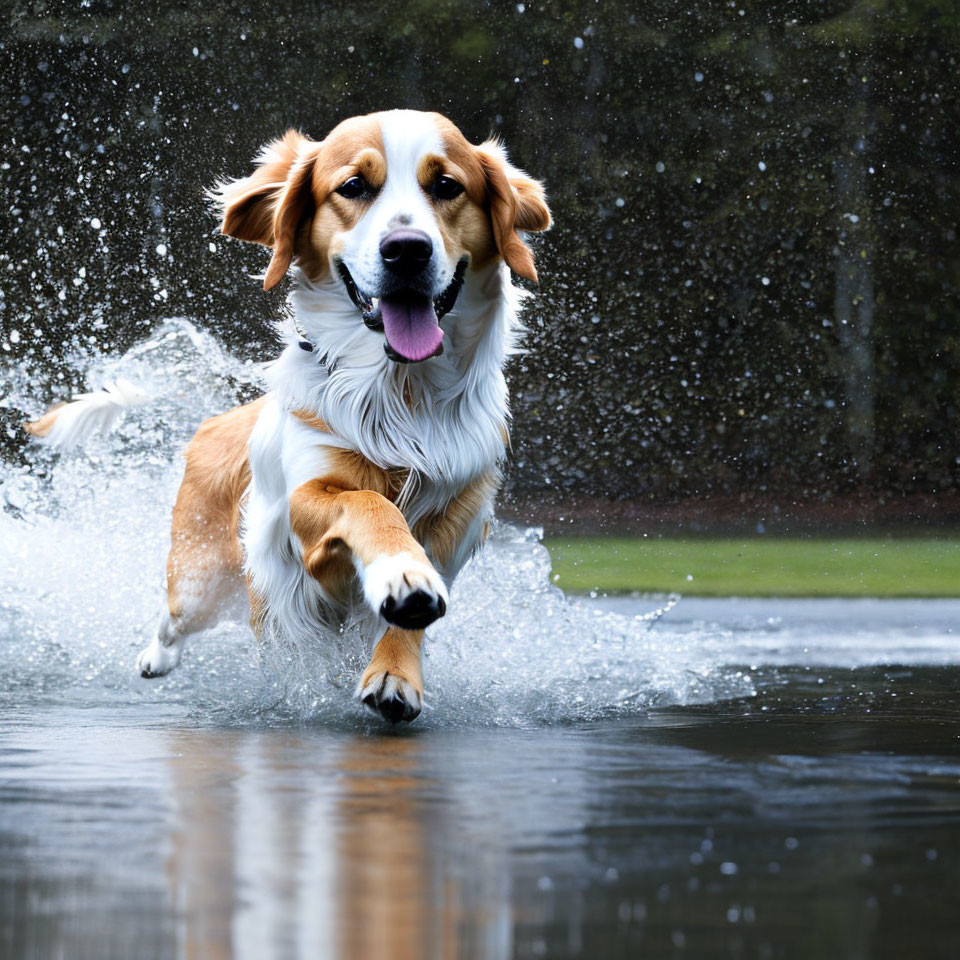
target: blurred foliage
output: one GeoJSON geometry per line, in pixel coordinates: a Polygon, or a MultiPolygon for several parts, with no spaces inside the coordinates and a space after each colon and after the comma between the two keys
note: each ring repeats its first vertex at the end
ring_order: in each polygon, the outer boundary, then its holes
{"type": "Polygon", "coordinates": [[[4,142],[0,322],[3,357],[31,368],[60,395],[77,370],[58,361],[89,349],[126,347],[165,317],[185,314],[210,327],[242,355],[266,356],[272,348],[268,323],[283,307],[248,276],[266,265],[263,251],[220,238],[201,192],[219,176],[243,175],[260,144],[293,125],[318,138],[345,116],[389,107],[433,108],[450,115],[473,141],[501,132],[516,163],[546,181],[558,225],[536,244],[542,283],[528,314],[530,352],[510,368],[516,420],[510,482],[517,493],[663,500],[754,491],[813,502],[855,490],[883,497],[948,489],[959,478],[960,266],[956,213],[960,206],[960,107],[956,93],[960,14],[953,5],[897,0],[743,3],[493,2],[473,6],[451,0],[415,0],[381,9],[342,3],[30,2],[7,3],[2,52],[4,142]]]}

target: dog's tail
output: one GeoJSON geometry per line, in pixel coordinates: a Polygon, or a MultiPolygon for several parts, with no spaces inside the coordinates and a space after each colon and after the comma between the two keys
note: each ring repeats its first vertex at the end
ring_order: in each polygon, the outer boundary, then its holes
{"type": "Polygon", "coordinates": [[[121,378],[107,384],[99,391],[77,395],[72,401],[56,405],[36,421],[24,423],[25,430],[62,450],[70,450],[82,445],[95,433],[106,433],[115,427],[126,410],[144,404],[148,398],[145,392],[127,380],[121,378]]]}

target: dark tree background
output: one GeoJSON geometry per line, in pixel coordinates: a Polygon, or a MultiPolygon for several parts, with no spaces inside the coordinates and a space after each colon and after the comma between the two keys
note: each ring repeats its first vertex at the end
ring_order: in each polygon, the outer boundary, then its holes
{"type": "MultiPolygon", "coordinates": [[[[265,253],[219,237],[201,194],[219,175],[244,175],[259,145],[293,125],[318,138],[346,115],[393,107],[437,109],[451,116],[474,142],[499,131],[517,163],[547,181],[557,227],[536,244],[542,283],[528,314],[530,352],[510,368],[516,421],[507,506],[549,522],[640,523],[656,518],[704,526],[765,523],[768,528],[855,522],[946,524],[960,519],[955,490],[960,466],[960,244],[960,106],[957,95],[960,13],[934,0],[732,3],[545,2],[468,4],[443,0],[391,4],[384,10],[344,3],[50,3],[40,0],[3,5],[0,358],[35,375],[38,401],[79,385],[82,353],[127,347],[168,316],[187,316],[212,329],[242,356],[265,357],[273,349],[267,320],[281,312],[281,297],[264,293],[248,275],[263,268],[265,253]]],[[[18,456],[22,412],[7,400],[0,371],[5,456],[18,456]]]]}

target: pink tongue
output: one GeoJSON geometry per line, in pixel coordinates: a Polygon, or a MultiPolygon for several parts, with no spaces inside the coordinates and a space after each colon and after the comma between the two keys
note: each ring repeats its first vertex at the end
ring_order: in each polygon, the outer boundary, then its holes
{"type": "Polygon", "coordinates": [[[435,354],[443,339],[443,333],[438,324],[433,304],[429,297],[405,292],[380,301],[380,311],[387,341],[392,348],[407,360],[413,362],[421,361],[435,354]]]}

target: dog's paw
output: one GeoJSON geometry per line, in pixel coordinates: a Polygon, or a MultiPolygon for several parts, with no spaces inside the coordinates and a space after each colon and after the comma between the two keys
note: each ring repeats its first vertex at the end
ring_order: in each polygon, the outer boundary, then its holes
{"type": "Polygon", "coordinates": [[[401,721],[410,722],[420,714],[422,706],[422,693],[409,681],[397,675],[384,671],[365,674],[358,687],[357,696],[368,709],[379,713],[393,725],[401,721]]]}
{"type": "Polygon", "coordinates": [[[373,610],[390,623],[403,629],[414,630],[423,629],[444,615],[449,598],[446,588],[441,578],[431,566],[415,560],[411,554],[405,552],[394,555],[382,555],[365,568],[363,579],[364,595],[373,610]]]}
{"type": "Polygon", "coordinates": [[[175,668],[179,662],[183,644],[178,643],[170,646],[164,646],[156,636],[151,643],[140,653],[137,659],[136,668],[142,678],[150,679],[165,675],[175,668]]]}

